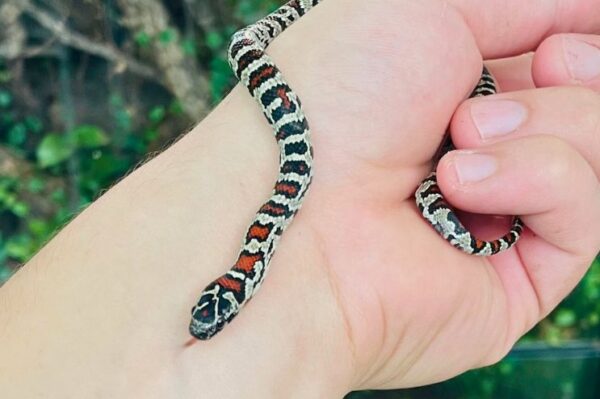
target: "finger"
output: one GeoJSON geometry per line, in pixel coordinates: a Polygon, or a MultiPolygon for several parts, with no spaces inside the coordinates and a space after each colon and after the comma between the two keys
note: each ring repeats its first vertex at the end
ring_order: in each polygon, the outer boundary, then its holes
{"type": "Polygon", "coordinates": [[[559,0],[537,1],[524,2],[520,0],[491,0],[487,1],[469,0],[452,0],[449,2],[459,10],[473,31],[483,55],[487,59],[518,55],[535,49],[543,39],[554,33],[566,32],[589,33],[600,32],[600,0],[576,0],[567,2],[559,0]]]}
{"type": "Polygon", "coordinates": [[[487,61],[486,65],[496,80],[499,92],[506,92],[536,88],[531,71],[533,59],[533,52],[518,56],[500,59],[487,61]]]}
{"type": "Polygon", "coordinates": [[[560,34],[549,37],[541,44],[536,53],[532,68],[533,76],[537,86],[542,87],[568,85],[587,86],[600,92],[600,36],[579,34],[560,34]]]}
{"type": "MultiPolygon", "coordinates": [[[[495,261],[497,271],[501,277],[509,280],[505,286],[511,295],[518,297],[524,293],[528,284],[532,285],[539,304],[539,317],[543,316],[569,292],[586,270],[600,247],[600,188],[597,177],[589,164],[579,153],[564,141],[550,136],[531,136],[492,144],[481,149],[456,151],[443,158],[438,167],[440,185],[449,202],[466,211],[486,214],[521,215],[528,229],[523,236],[516,249],[495,261]],[[527,273],[517,273],[521,268],[527,273]]],[[[529,326],[536,322],[535,318],[528,321],[529,326]]]]}
{"type": "Polygon", "coordinates": [[[589,89],[578,87],[557,87],[513,92],[482,98],[474,98],[463,103],[457,110],[451,123],[452,136],[457,148],[472,148],[481,147],[494,142],[533,135],[551,135],[566,141],[582,155],[600,177],[600,159],[597,155],[600,151],[600,95],[589,89]]]}

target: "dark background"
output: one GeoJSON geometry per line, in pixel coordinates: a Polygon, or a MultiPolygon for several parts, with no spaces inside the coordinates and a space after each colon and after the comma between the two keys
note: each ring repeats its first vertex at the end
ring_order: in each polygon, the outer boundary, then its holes
{"type": "MultiPolygon", "coordinates": [[[[270,0],[46,0],[0,0],[0,285],[25,262],[64,224],[118,180],[154,153],[163,149],[205,116],[235,83],[226,61],[226,48],[230,36],[235,30],[256,20],[282,3],[270,0]]],[[[600,392],[600,265],[598,260],[573,294],[551,315],[525,337],[508,358],[496,366],[471,372],[445,383],[413,390],[353,393],[350,398],[599,398],[600,392]]]]}

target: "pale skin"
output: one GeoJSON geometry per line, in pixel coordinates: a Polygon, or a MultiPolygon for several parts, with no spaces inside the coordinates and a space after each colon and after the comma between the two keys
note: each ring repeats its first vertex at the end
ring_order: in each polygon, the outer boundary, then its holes
{"type": "MultiPolygon", "coordinates": [[[[410,387],[432,383],[498,361],[522,335],[553,309],[581,278],[600,247],[600,139],[600,78],[592,77],[593,55],[581,53],[581,42],[599,48],[600,5],[597,0],[527,2],[509,1],[396,2],[389,0],[327,0],[281,37],[268,49],[301,98],[312,127],[315,151],[315,181],[302,210],[282,240],[263,288],[237,319],[213,340],[186,346],[189,311],[201,289],[233,263],[243,234],[256,209],[269,194],[276,175],[277,148],[269,127],[245,88],[237,87],[220,106],[182,140],[129,176],[76,218],[0,290],[0,391],[8,397],[84,398],[235,398],[336,398],[353,389],[410,387]],[[412,195],[419,181],[430,171],[430,162],[449,120],[456,145],[463,150],[446,155],[438,166],[440,186],[451,203],[467,212],[522,216],[528,229],[516,249],[489,259],[472,258],[448,246],[417,214],[412,195]],[[489,63],[504,93],[494,98],[464,100],[480,75],[481,60],[511,56],[539,47],[534,56],[489,63]],[[493,138],[482,139],[472,115],[480,115],[479,125],[496,130],[493,138]],[[523,107],[521,123],[515,123],[515,102],[523,107]],[[511,125],[511,133],[498,136],[498,127],[511,125]],[[581,55],[565,61],[565,48],[581,55]],[[484,109],[499,98],[511,102],[484,109]],[[588,67],[568,63],[587,58],[588,67]],[[514,111],[509,124],[506,109],[514,111]]],[[[509,221],[463,216],[484,239],[503,233],[509,221]]]]}

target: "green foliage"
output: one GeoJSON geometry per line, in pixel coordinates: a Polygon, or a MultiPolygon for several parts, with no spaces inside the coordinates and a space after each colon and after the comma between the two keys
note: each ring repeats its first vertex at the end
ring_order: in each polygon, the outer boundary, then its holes
{"type": "Polygon", "coordinates": [[[141,48],[145,48],[149,47],[152,42],[152,38],[151,37],[148,33],[144,32],[139,32],[135,34],[134,39],[137,45],[141,47],[141,48]]]}
{"type": "Polygon", "coordinates": [[[17,147],[25,143],[27,136],[27,128],[24,123],[17,123],[8,131],[8,135],[7,140],[10,145],[14,147],[17,147]]]}
{"type": "Polygon", "coordinates": [[[34,115],[24,114],[15,100],[15,94],[8,89],[0,87],[0,146],[10,147],[16,156],[30,167],[23,171],[24,178],[0,176],[0,285],[9,277],[16,266],[26,262],[66,222],[117,180],[138,164],[160,137],[162,126],[184,117],[181,104],[174,100],[158,98],[159,103],[150,103],[142,113],[135,114],[124,96],[117,90],[111,93],[102,107],[110,117],[105,120],[106,125],[114,128],[110,133],[102,126],[92,123],[81,123],[66,131],[48,129],[44,114],[34,115]],[[55,186],[58,181],[64,185],[55,186]]]}
{"type": "Polygon", "coordinates": [[[196,42],[193,40],[186,39],[181,42],[181,46],[183,51],[185,55],[190,56],[194,56],[198,53],[197,52],[196,42]]]}
{"type": "Polygon", "coordinates": [[[22,202],[19,198],[18,191],[19,182],[13,178],[5,177],[0,177],[0,211],[8,211],[18,217],[25,217],[28,213],[29,209],[26,203],[22,202]]]}
{"type": "Polygon", "coordinates": [[[74,143],[75,148],[86,148],[91,149],[101,147],[107,145],[110,141],[109,136],[100,128],[96,126],[90,125],[80,125],[73,130],[70,134],[72,142],[74,143]]]}
{"type": "Polygon", "coordinates": [[[5,90],[1,90],[0,93],[0,108],[7,108],[11,105],[12,101],[12,97],[11,93],[5,90]]]}
{"type": "Polygon", "coordinates": [[[50,133],[44,136],[44,137],[38,146],[36,152],[38,163],[42,168],[44,168],[56,165],[68,159],[72,154],[74,150],[71,144],[66,137],[55,133],[50,133]]]}
{"type": "Polygon", "coordinates": [[[231,83],[234,78],[233,74],[226,59],[222,58],[214,58],[210,64],[211,78],[211,94],[213,101],[217,102],[221,98],[223,97],[231,85],[231,83]]]}
{"type": "Polygon", "coordinates": [[[221,49],[225,46],[225,39],[222,34],[213,31],[208,33],[206,36],[206,43],[207,47],[214,51],[221,49]]]}
{"type": "Polygon", "coordinates": [[[575,325],[577,321],[577,316],[574,310],[570,309],[559,309],[554,316],[554,322],[557,327],[562,328],[567,328],[571,327],[575,325]]]}
{"type": "Polygon", "coordinates": [[[148,115],[149,121],[155,124],[160,122],[164,119],[166,114],[166,110],[164,106],[154,106],[150,111],[148,115]]]}
{"type": "Polygon", "coordinates": [[[175,30],[171,29],[167,29],[159,33],[158,38],[158,40],[161,44],[166,45],[171,43],[175,41],[177,37],[177,34],[175,30]]]}
{"type": "Polygon", "coordinates": [[[66,134],[62,135],[55,133],[47,133],[37,147],[37,156],[38,164],[43,168],[51,167],[60,164],[68,159],[79,149],[92,149],[107,145],[110,141],[109,137],[100,127],[89,125],[81,125],[66,134]]]}

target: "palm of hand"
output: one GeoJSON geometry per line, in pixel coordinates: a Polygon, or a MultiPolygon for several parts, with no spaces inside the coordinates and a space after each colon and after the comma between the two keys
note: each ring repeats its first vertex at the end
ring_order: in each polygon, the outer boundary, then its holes
{"type": "MultiPolygon", "coordinates": [[[[279,64],[302,100],[314,135],[316,177],[302,212],[291,229],[308,229],[319,244],[320,257],[327,272],[355,353],[365,387],[408,386],[444,379],[471,367],[497,361],[511,345],[516,329],[510,325],[531,315],[537,319],[537,308],[519,309],[519,317],[510,314],[510,299],[494,266],[503,267],[513,264],[514,252],[487,259],[470,257],[459,252],[439,237],[418,214],[413,197],[414,189],[431,168],[430,162],[454,109],[469,92],[479,75],[481,65],[476,52],[463,43],[474,43],[467,29],[446,19],[442,28],[428,32],[430,36],[407,41],[414,26],[440,26],[439,15],[426,6],[412,4],[395,11],[393,16],[361,19],[358,15],[347,15],[348,25],[320,34],[320,46],[311,46],[306,37],[294,43],[299,34],[286,36],[269,51],[275,59],[288,48],[304,54],[294,65],[279,64]],[[446,36],[455,38],[463,46],[439,45],[446,36]],[[443,59],[447,68],[439,69],[443,59]],[[376,20],[384,27],[373,26],[376,20]]],[[[527,298],[533,307],[537,302],[531,286],[521,285],[510,294],[527,298]]],[[[506,227],[491,227],[491,236],[500,235],[506,227]]],[[[522,270],[507,273],[522,278],[522,270]]],[[[369,12],[382,13],[375,6],[369,12]]]]}

